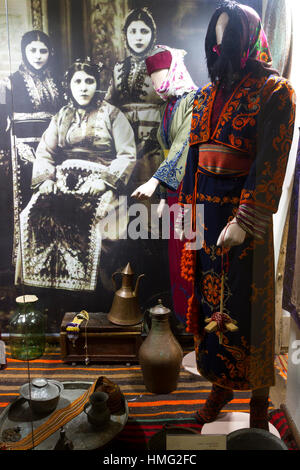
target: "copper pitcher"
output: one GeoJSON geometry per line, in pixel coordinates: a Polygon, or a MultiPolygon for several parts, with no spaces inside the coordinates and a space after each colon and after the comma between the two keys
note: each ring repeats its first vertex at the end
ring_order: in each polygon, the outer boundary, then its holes
{"type": "Polygon", "coordinates": [[[137,324],[142,321],[142,314],[138,302],[138,290],[140,279],[145,275],[143,274],[139,275],[136,281],[135,287],[133,289],[133,280],[134,274],[129,262],[126,267],[120,272],[113,273],[112,278],[116,290],[111,308],[108,317],[109,321],[115,324],[123,326],[128,326],[137,324]],[[117,274],[121,274],[122,280],[121,288],[117,290],[115,278],[117,274]]]}

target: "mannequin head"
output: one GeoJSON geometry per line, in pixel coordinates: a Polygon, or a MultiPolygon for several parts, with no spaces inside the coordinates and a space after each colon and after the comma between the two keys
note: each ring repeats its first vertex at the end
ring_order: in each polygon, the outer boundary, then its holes
{"type": "Polygon", "coordinates": [[[147,8],[139,8],[131,11],[128,15],[125,22],[123,30],[127,46],[130,51],[130,53],[136,56],[145,56],[152,48],[156,39],[156,26],[153,18],[150,12],[147,8]]]}
{"type": "Polygon", "coordinates": [[[208,71],[213,82],[219,80],[228,87],[231,87],[233,82],[245,74],[251,71],[257,76],[263,73],[268,75],[275,72],[270,68],[271,62],[271,58],[264,32],[262,28],[259,16],[255,10],[247,6],[238,3],[232,0],[224,0],[221,5],[215,12],[212,17],[209,24],[205,40],[205,47],[208,71]]]}
{"type": "Polygon", "coordinates": [[[41,31],[34,30],[28,32],[23,35],[21,42],[21,49],[23,62],[27,68],[33,72],[38,73],[44,71],[49,65],[50,60],[53,54],[53,49],[48,35],[41,31]]]}
{"type": "Polygon", "coordinates": [[[221,45],[224,33],[224,32],[229,21],[229,17],[227,12],[223,12],[219,17],[216,24],[216,43],[217,45],[221,45]]]}

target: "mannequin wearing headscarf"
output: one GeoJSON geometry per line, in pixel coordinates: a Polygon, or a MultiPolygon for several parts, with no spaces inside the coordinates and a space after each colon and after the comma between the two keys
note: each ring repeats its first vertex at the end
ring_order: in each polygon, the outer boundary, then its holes
{"type": "MultiPolygon", "coordinates": [[[[178,115],[177,110],[182,97],[193,90],[197,89],[184,63],[184,57],[187,51],[171,48],[164,45],[158,45],[146,60],[147,71],[152,80],[155,91],[163,100],[165,104],[161,107],[161,122],[157,134],[157,138],[165,158],[153,176],[144,184],[139,187],[133,192],[132,196],[141,199],[151,197],[158,186],[160,190],[161,202],[158,207],[158,215],[161,216],[165,204],[174,208],[178,201],[179,189],[173,190],[174,179],[181,181],[184,173],[182,169],[185,165],[188,148],[185,141],[191,125],[192,107],[186,116],[178,115]],[[178,132],[178,121],[182,121],[180,132],[178,132]]],[[[186,319],[187,299],[190,294],[190,285],[181,279],[180,272],[180,261],[183,243],[174,232],[174,224],[170,225],[170,236],[168,244],[169,260],[169,268],[174,314],[180,322],[185,323],[186,319]]]]}
{"type": "MultiPolygon", "coordinates": [[[[193,283],[193,294],[189,300],[187,316],[187,330],[195,335],[195,347],[198,372],[212,383],[212,390],[205,404],[196,414],[196,419],[201,423],[213,421],[225,404],[233,398],[233,390],[253,390],[250,405],[250,427],[269,429],[267,416],[269,387],[274,385],[274,265],[272,216],[277,210],[294,128],[294,92],[290,84],[271,68],[271,57],[259,16],[252,8],[227,0],[215,12],[209,24],[205,42],[208,71],[212,81],[193,95],[191,132],[189,138],[190,150],[180,195],[180,203],[192,205],[193,227],[198,223],[195,214],[196,204],[204,204],[204,240],[201,250],[190,250],[187,243],[182,260],[182,276],[193,283]],[[238,326],[238,332],[230,332],[224,327],[227,314],[238,326]],[[213,317],[217,322],[217,333],[208,333],[204,328],[213,317]]],[[[180,105],[184,110],[189,107],[188,96],[180,105]]]]}
{"type": "Polygon", "coordinates": [[[24,33],[21,42],[22,62],[18,70],[7,79],[1,90],[3,104],[2,108],[7,119],[7,144],[11,151],[13,179],[14,229],[14,243],[16,248],[18,241],[18,216],[29,201],[32,194],[31,185],[32,164],[35,158],[35,151],[43,133],[48,126],[52,117],[58,110],[63,103],[61,87],[58,80],[53,75],[53,49],[48,35],[41,31],[35,30],[24,33]],[[35,66],[28,58],[32,48],[36,48],[37,44],[41,49],[43,54],[46,58],[43,64],[43,58],[39,57],[39,63],[35,66]]]}

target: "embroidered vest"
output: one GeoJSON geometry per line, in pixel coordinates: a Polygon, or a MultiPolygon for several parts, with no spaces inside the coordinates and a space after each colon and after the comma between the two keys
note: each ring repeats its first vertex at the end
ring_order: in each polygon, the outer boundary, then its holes
{"type": "Polygon", "coordinates": [[[238,84],[225,104],[218,119],[214,132],[211,131],[211,118],[213,106],[218,86],[211,83],[198,90],[194,100],[191,130],[190,137],[190,145],[194,145],[204,143],[208,141],[224,145],[248,154],[253,159],[256,152],[255,144],[256,140],[258,116],[265,102],[269,95],[268,90],[271,91],[279,77],[274,76],[264,77],[257,79],[248,74],[238,84]]]}

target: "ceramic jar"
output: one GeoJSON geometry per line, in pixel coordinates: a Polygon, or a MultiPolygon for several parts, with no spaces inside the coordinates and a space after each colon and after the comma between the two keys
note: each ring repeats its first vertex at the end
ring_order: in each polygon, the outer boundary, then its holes
{"type": "Polygon", "coordinates": [[[61,393],[63,390],[63,384],[56,380],[48,379],[42,378],[35,378],[29,383],[25,384],[20,387],[20,395],[29,402],[32,409],[35,413],[39,414],[43,414],[50,413],[55,410],[58,404],[61,393]]]}
{"type": "Polygon", "coordinates": [[[151,326],[150,331],[140,348],[139,353],[139,361],[141,368],[145,385],[148,391],[159,394],[162,393],[170,393],[176,389],[183,356],[182,348],[176,339],[171,330],[169,322],[169,318],[170,310],[162,305],[161,299],[159,304],[153,308],[149,310],[151,317],[151,326]]]}
{"type": "Polygon", "coordinates": [[[88,421],[91,425],[97,428],[103,428],[110,419],[111,413],[107,405],[108,395],[104,392],[95,392],[91,394],[89,399],[89,403],[86,403],[84,407],[84,411],[87,415],[88,421]]]}

